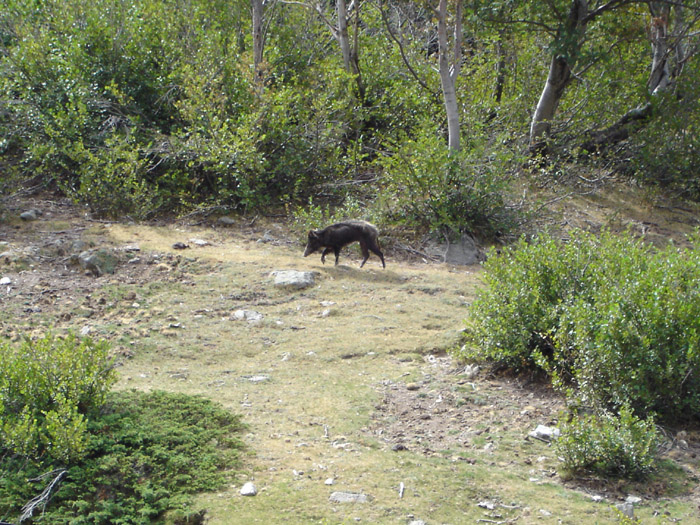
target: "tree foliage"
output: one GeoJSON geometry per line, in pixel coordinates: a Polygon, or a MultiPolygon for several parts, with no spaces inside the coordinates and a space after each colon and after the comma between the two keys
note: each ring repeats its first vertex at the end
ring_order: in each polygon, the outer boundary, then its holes
{"type": "MultiPolygon", "coordinates": [[[[341,21],[333,3],[277,2],[265,4],[255,32],[250,1],[187,0],[173,4],[164,0],[86,0],[48,1],[8,0],[0,15],[0,147],[4,177],[51,182],[98,213],[141,217],[214,203],[242,210],[307,202],[309,197],[336,205],[357,189],[365,196],[398,191],[402,185],[380,160],[399,153],[402,141],[422,141],[428,134],[447,147],[448,124],[440,84],[436,5],[419,2],[369,2],[345,4],[341,21]]],[[[698,111],[691,103],[698,74],[695,55],[698,13],[696,0],[673,2],[579,1],[582,12],[581,24],[566,25],[574,0],[540,1],[461,2],[461,42],[455,90],[462,149],[470,160],[485,164],[476,171],[488,170],[489,159],[502,156],[504,140],[510,149],[521,153],[553,56],[566,65],[566,80],[552,115],[545,118],[550,151],[576,150],[590,134],[616,124],[627,112],[651,102],[657,107],[642,139],[626,146],[646,159],[628,170],[641,179],[680,185],[682,191],[692,182],[689,158],[671,152],[686,150],[692,130],[674,131],[675,97],[649,91],[647,83],[652,62],[650,41],[652,24],[667,24],[663,44],[676,59],[668,92],[688,102],[683,110],[698,111]],[[671,166],[665,173],[644,153],[664,138],[671,166]]],[[[507,179],[522,166],[514,154],[495,180],[505,203],[509,198],[507,179]]],[[[462,231],[489,220],[485,216],[457,222],[462,231]]],[[[619,155],[618,162],[629,164],[627,152],[619,155]]],[[[446,1],[446,11],[455,12],[453,3],[446,1]]],[[[609,144],[598,141],[595,149],[605,149],[609,144]]]]}

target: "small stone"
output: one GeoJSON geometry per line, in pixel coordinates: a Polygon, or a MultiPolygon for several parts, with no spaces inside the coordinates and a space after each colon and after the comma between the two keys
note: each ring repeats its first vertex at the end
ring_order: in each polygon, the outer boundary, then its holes
{"type": "Polygon", "coordinates": [[[172,245],[173,250],[174,249],[179,250],[185,249],[190,247],[186,244],[182,242],[177,242],[172,245]]]}
{"type": "Polygon", "coordinates": [[[235,225],[236,221],[232,218],[224,216],[223,217],[219,217],[216,222],[218,224],[224,226],[231,226],[235,225]]]}
{"type": "Polygon", "coordinates": [[[484,500],[478,503],[478,506],[482,508],[484,508],[488,510],[492,510],[495,508],[495,504],[493,502],[484,500]]]}
{"type": "Polygon", "coordinates": [[[628,495],[628,496],[625,501],[627,503],[634,504],[632,505],[638,504],[642,502],[642,498],[637,496],[632,495],[628,495]]]}
{"type": "Polygon", "coordinates": [[[463,373],[465,377],[467,380],[471,380],[475,378],[478,374],[480,370],[479,366],[474,364],[470,364],[465,367],[465,369],[463,373]]]}
{"type": "Polygon", "coordinates": [[[325,481],[325,485],[329,486],[334,484],[334,478],[327,478],[325,481]]]}
{"type": "Polygon", "coordinates": [[[41,213],[38,210],[32,209],[24,212],[20,214],[20,218],[25,221],[32,221],[36,220],[41,213]]]}
{"type": "Polygon", "coordinates": [[[255,486],[252,482],[248,482],[243,485],[243,486],[240,491],[241,496],[256,496],[257,494],[257,490],[255,486]]]}
{"type": "Polygon", "coordinates": [[[554,439],[558,438],[560,434],[560,429],[552,427],[548,427],[544,425],[538,425],[535,430],[530,432],[528,435],[535,438],[540,439],[544,441],[551,441],[554,439]]]}
{"type": "Polygon", "coordinates": [[[262,237],[255,242],[260,243],[269,243],[274,242],[274,238],[269,232],[265,232],[262,237]]]}
{"type": "Polygon", "coordinates": [[[208,241],[202,239],[198,239],[194,238],[189,240],[191,241],[190,242],[198,246],[207,246],[212,244],[208,241]]]}
{"type": "Polygon", "coordinates": [[[4,277],[0,279],[0,285],[10,285],[12,282],[10,278],[8,277],[4,277]]]}

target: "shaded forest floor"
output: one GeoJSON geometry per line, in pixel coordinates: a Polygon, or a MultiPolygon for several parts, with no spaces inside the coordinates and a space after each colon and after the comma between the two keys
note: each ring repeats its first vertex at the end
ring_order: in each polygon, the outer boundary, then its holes
{"type": "MultiPolygon", "coordinates": [[[[483,370],[473,377],[447,353],[458,344],[468,307],[480,285],[480,268],[428,263],[388,251],[385,271],[373,255],[362,270],[357,248],[344,249],[339,266],[321,265],[318,254],[302,259],[302,248],[282,223],[238,219],[230,226],[174,221],[164,225],[95,221],[64,200],[43,196],[6,202],[0,230],[0,277],[11,281],[0,288],[3,315],[0,319],[0,336],[13,338],[69,329],[111,341],[119,365],[119,389],[159,389],[207,396],[242,415],[248,426],[245,466],[220,493],[202,495],[196,504],[207,511],[208,523],[437,523],[610,523],[619,519],[615,506],[631,495],[641,497],[634,514],[644,522],[689,522],[700,518],[698,481],[700,434],[688,428],[682,448],[675,429],[666,429],[665,467],[659,476],[642,485],[561,479],[553,447],[527,435],[538,425],[556,425],[564,400],[554,392],[525,378],[498,376],[483,370]],[[72,263],[77,252],[106,248],[119,260],[115,272],[97,277],[72,263]],[[289,269],[316,272],[316,285],[299,291],[275,287],[271,271],[289,269]],[[258,496],[242,497],[238,491],[247,480],[257,485],[258,496]],[[21,221],[18,214],[31,208],[42,212],[36,221],[21,221]],[[179,250],[172,247],[178,242],[189,247],[179,250]]],[[[549,190],[537,226],[565,233],[568,227],[630,229],[660,244],[672,238],[679,243],[699,224],[696,208],[648,201],[629,188],[607,184],[605,189],[549,190]]]]}

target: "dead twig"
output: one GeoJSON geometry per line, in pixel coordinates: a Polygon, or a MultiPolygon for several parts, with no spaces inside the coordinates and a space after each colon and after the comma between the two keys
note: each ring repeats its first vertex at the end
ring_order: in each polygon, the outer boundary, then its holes
{"type": "Polygon", "coordinates": [[[32,517],[34,510],[41,505],[44,509],[49,501],[54,488],[67,473],[67,469],[57,469],[41,475],[37,478],[31,479],[29,481],[35,482],[43,480],[51,476],[54,476],[53,480],[46,486],[42,492],[27,503],[22,509],[22,514],[19,521],[22,522],[32,517]]]}

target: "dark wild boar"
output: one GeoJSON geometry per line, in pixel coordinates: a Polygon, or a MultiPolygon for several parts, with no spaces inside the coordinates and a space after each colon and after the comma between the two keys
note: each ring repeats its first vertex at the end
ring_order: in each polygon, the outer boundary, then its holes
{"type": "Polygon", "coordinates": [[[308,235],[308,241],[304,253],[305,257],[323,248],[321,260],[325,265],[325,256],[333,250],[335,257],[335,265],[338,264],[339,253],[341,248],[354,242],[359,241],[363,257],[361,268],[369,258],[369,250],[381,258],[382,265],[385,269],[384,257],[379,247],[378,240],[378,231],[376,227],[366,221],[346,221],[331,225],[321,230],[311,230],[308,235]]]}

